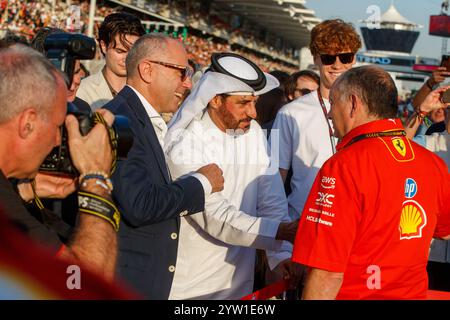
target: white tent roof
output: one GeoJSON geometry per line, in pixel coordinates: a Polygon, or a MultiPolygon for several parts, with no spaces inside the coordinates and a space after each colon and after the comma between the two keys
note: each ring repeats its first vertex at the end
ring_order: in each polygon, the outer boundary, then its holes
{"type": "Polygon", "coordinates": [[[391,5],[387,11],[381,16],[381,23],[389,23],[404,24],[409,25],[418,26],[417,24],[410,21],[401,15],[392,3],[391,5]]]}

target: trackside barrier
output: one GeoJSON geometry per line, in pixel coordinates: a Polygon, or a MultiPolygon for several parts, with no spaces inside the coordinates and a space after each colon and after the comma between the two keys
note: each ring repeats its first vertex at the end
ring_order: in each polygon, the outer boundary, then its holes
{"type": "MultiPolygon", "coordinates": [[[[272,284],[260,290],[254,292],[248,295],[240,299],[242,300],[266,300],[278,295],[288,290],[288,280],[282,280],[272,284]]],[[[427,300],[450,300],[450,292],[439,291],[431,290],[427,290],[427,300]]]]}
{"type": "Polygon", "coordinates": [[[282,280],[274,283],[260,290],[254,292],[242,298],[240,299],[242,300],[266,300],[270,298],[280,294],[287,290],[288,286],[288,280],[282,280]]]}

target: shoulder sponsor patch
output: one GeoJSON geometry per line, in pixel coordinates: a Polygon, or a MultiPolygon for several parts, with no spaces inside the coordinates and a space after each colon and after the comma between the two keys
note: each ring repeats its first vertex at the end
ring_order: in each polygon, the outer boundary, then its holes
{"type": "Polygon", "coordinates": [[[321,182],[321,187],[325,189],[334,189],[335,187],[336,182],[336,178],[332,177],[329,177],[323,176],[321,182]]]}
{"type": "Polygon", "coordinates": [[[317,195],[317,197],[315,201],[315,204],[319,206],[324,206],[330,208],[333,204],[333,203],[335,196],[336,195],[324,192],[318,192],[317,195]]]}
{"type": "Polygon", "coordinates": [[[387,148],[389,152],[394,159],[399,162],[408,162],[414,160],[415,156],[414,151],[411,145],[409,140],[405,137],[401,137],[396,136],[396,137],[378,137],[384,144],[387,148]]]}

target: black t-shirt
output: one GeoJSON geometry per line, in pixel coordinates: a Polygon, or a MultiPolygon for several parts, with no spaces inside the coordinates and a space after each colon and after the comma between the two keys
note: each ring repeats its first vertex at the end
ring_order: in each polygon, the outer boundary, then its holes
{"type": "Polygon", "coordinates": [[[433,123],[427,130],[425,134],[428,135],[432,135],[432,134],[437,132],[438,133],[445,131],[446,129],[445,121],[440,121],[442,122],[433,123]]]}
{"type": "Polygon", "coordinates": [[[14,189],[12,183],[6,178],[0,169],[0,204],[3,208],[6,215],[21,231],[37,242],[47,247],[56,253],[58,251],[62,244],[56,232],[45,225],[42,220],[42,213],[37,209],[28,211],[20,197],[14,189]]]}

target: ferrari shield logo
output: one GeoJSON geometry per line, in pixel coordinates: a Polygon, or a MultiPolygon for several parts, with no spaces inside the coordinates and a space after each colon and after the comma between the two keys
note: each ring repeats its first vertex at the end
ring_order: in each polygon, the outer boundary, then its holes
{"type": "Polygon", "coordinates": [[[393,145],[398,152],[398,153],[404,157],[406,154],[406,147],[404,142],[403,139],[399,138],[393,138],[392,141],[393,145]]]}

